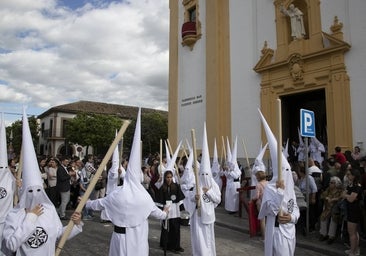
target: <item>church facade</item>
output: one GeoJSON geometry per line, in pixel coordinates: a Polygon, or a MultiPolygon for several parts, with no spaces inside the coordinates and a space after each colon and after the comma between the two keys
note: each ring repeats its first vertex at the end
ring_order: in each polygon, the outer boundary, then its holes
{"type": "Polygon", "coordinates": [[[170,14],[169,113],[169,138],[175,145],[179,140],[191,139],[191,130],[195,129],[199,148],[204,122],[206,122],[210,151],[212,155],[214,138],[216,139],[219,151],[223,152],[222,139],[228,137],[231,141],[236,137],[243,146],[238,148],[238,157],[255,157],[265,137],[260,122],[258,108],[262,112],[274,132],[278,133],[278,109],[276,105],[277,99],[281,99],[282,141],[299,141],[298,132],[300,124],[300,108],[314,111],[315,119],[316,137],[328,148],[328,154],[333,154],[335,146],[339,146],[344,150],[351,149],[357,145],[365,150],[366,126],[362,113],[366,108],[366,102],[363,98],[366,93],[364,82],[366,51],[366,18],[366,1],[334,0],[183,0],[169,0],[170,14]]]}

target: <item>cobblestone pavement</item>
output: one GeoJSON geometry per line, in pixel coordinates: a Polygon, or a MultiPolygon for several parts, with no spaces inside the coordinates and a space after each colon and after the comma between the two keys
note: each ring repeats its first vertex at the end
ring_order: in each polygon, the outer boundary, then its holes
{"type": "MultiPolygon", "coordinates": [[[[99,218],[96,216],[93,220],[85,221],[84,229],[82,233],[66,242],[61,254],[63,256],[71,255],[96,256],[108,255],[109,242],[113,227],[111,223],[100,223],[99,218]]],[[[241,255],[254,256],[263,255],[263,244],[258,237],[250,238],[249,235],[244,232],[220,225],[216,225],[215,228],[217,256],[241,255]]],[[[163,250],[159,247],[160,231],[160,225],[158,220],[149,220],[149,236],[150,256],[164,255],[163,250]]],[[[179,255],[191,255],[191,246],[189,226],[181,226],[181,246],[186,250],[179,255]]],[[[334,255],[332,254],[326,254],[299,247],[296,250],[296,255],[300,256],[311,255],[317,256],[324,255],[334,255]]],[[[168,251],[167,255],[176,255],[168,251]]],[[[63,221],[64,225],[67,225],[67,221],[63,221]]],[[[237,218],[239,217],[231,216],[233,218],[237,218]]]]}

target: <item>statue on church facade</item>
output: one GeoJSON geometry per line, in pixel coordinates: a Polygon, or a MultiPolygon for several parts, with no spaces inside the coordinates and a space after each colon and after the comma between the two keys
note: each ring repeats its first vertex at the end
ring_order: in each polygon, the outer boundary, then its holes
{"type": "Polygon", "coordinates": [[[292,35],[293,40],[302,39],[303,39],[306,34],[305,31],[303,19],[303,14],[298,8],[293,5],[295,4],[290,4],[288,9],[285,9],[283,5],[280,6],[280,11],[285,15],[290,17],[291,31],[291,37],[292,35]]]}

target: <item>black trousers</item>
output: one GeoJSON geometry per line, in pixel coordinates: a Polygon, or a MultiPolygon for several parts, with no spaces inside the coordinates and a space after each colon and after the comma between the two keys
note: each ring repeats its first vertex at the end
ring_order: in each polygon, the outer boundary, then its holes
{"type": "Polygon", "coordinates": [[[164,223],[162,224],[161,231],[160,243],[160,247],[165,248],[168,250],[175,250],[180,248],[180,218],[176,218],[172,219],[169,219],[168,230],[164,229],[164,223]]]}

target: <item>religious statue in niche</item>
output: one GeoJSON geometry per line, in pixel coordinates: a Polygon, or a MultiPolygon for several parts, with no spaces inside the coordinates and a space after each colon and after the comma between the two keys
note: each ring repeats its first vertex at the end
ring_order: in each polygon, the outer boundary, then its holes
{"type": "Polygon", "coordinates": [[[293,5],[295,4],[290,4],[288,9],[285,9],[283,5],[280,6],[280,11],[285,15],[290,17],[291,31],[291,37],[292,35],[293,40],[302,39],[303,39],[306,34],[305,31],[303,19],[303,14],[298,8],[293,5]]]}

